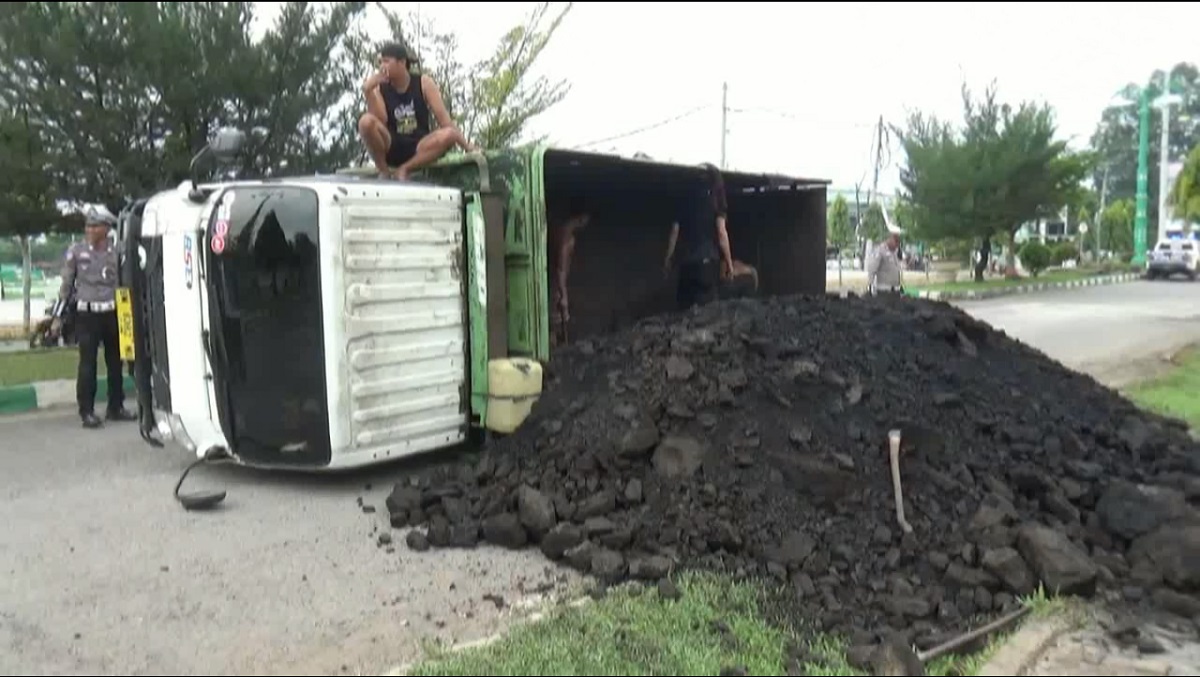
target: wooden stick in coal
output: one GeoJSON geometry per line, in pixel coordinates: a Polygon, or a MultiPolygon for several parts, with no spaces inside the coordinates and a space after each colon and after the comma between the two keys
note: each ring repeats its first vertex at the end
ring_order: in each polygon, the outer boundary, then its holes
{"type": "Polygon", "coordinates": [[[890,460],[897,519],[898,523],[905,533],[910,533],[914,530],[905,518],[899,459],[901,439],[901,431],[894,429],[889,432],[890,460]]]}
{"type": "Polygon", "coordinates": [[[918,659],[923,663],[927,662],[951,652],[968,643],[979,639],[987,635],[1003,630],[1029,613],[1033,607],[1022,605],[1015,610],[989,623],[974,630],[967,632],[939,645],[917,654],[918,659]]]}

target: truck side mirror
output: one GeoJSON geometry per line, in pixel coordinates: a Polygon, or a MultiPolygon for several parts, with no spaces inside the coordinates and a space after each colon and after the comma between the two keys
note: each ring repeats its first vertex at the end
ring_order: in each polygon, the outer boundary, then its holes
{"type": "Polygon", "coordinates": [[[222,162],[234,160],[245,144],[247,136],[243,131],[235,128],[223,128],[217,132],[213,141],[209,144],[213,154],[217,160],[222,162]]]}
{"type": "Polygon", "coordinates": [[[234,128],[226,127],[219,130],[213,139],[192,158],[189,169],[192,183],[192,189],[189,193],[189,199],[196,203],[200,203],[207,199],[207,194],[198,188],[197,168],[201,160],[210,155],[218,162],[229,162],[235,159],[245,144],[247,135],[241,130],[234,128]]]}

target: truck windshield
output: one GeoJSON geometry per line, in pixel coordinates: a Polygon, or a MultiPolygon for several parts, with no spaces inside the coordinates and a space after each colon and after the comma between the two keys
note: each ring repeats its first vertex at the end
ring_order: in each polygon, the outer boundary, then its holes
{"type": "Polygon", "coordinates": [[[221,196],[209,222],[205,245],[211,279],[209,304],[214,378],[223,429],[235,452],[249,461],[295,465],[327,464],[330,456],[323,334],[318,197],[311,189],[291,186],[258,186],[231,188],[221,196]]]}

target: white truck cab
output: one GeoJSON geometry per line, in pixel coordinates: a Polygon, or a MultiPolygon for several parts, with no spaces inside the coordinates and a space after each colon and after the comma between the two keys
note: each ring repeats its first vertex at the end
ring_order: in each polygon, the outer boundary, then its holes
{"type": "Polygon", "coordinates": [[[233,450],[238,460],[251,466],[344,469],[457,444],[466,440],[469,425],[468,350],[469,326],[467,295],[487,296],[483,279],[467,284],[463,192],[452,188],[398,182],[311,178],[195,187],[189,182],[146,200],[140,211],[143,316],[146,324],[156,431],[201,456],[213,449],[233,450]]]}

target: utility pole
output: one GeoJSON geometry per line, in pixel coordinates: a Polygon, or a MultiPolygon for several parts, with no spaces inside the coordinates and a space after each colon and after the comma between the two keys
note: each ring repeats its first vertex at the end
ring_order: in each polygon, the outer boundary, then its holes
{"type": "Polygon", "coordinates": [[[882,171],[884,135],[884,125],[883,116],[880,115],[877,125],[874,153],[875,155],[874,170],[871,194],[868,197],[868,205],[870,205],[872,199],[877,196],[879,175],[882,171]]]}
{"type": "Polygon", "coordinates": [[[1173,102],[1171,87],[1172,83],[1172,70],[1169,66],[1164,72],[1163,81],[1163,92],[1156,104],[1161,105],[1162,113],[1161,135],[1160,140],[1158,214],[1158,224],[1157,239],[1165,239],[1168,222],[1168,197],[1170,190],[1168,178],[1169,154],[1169,144],[1170,106],[1173,102]]]}
{"type": "Polygon", "coordinates": [[[1099,209],[1096,214],[1093,225],[1095,229],[1094,238],[1094,249],[1097,262],[1101,260],[1101,244],[1103,216],[1106,206],[1107,193],[1109,180],[1109,174],[1110,166],[1106,164],[1104,170],[1100,196],[1099,209]]]}
{"type": "Polygon", "coordinates": [[[728,132],[727,122],[728,106],[728,86],[726,81],[722,86],[722,103],[721,126],[720,157],[720,166],[723,171],[727,169],[726,160],[726,144],[728,132]]]}
{"type": "MultiPolygon", "coordinates": [[[[875,200],[878,200],[878,183],[883,161],[884,128],[883,117],[880,114],[875,135],[873,152],[874,156],[873,178],[870,192],[867,197],[867,213],[870,213],[875,200]]],[[[879,207],[882,215],[883,206],[880,201],[879,207]]],[[[872,245],[876,244],[874,240],[870,240],[872,245]]],[[[866,255],[866,249],[864,249],[864,262],[866,255]]],[[[887,234],[883,238],[887,240],[887,234]]],[[[885,230],[886,228],[886,217],[885,219],[885,230]]]]}

